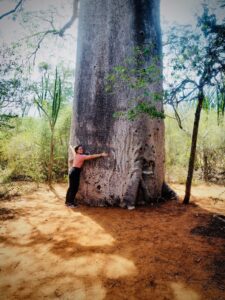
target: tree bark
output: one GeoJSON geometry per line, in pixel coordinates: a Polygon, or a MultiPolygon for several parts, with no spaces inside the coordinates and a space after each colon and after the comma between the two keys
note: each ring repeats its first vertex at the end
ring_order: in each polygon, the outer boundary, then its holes
{"type": "Polygon", "coordinates": [[[207,149],[203,148],[203,171],[204,181],[207,182],[209,181],[209,173],[208,158],[207,149]]]}
{"type": "Polygon", "coordinates": [[[1,16],[0,14],[0,20],[6,17],[11,14],[15,13],[22,5],[24,1],[25,0],[21,0],[16,4],[15,8],[7,12],[2,14],[1,16]]]}
{"type": "MultiPolygon", "coordinates": [[[[125,86],[121,92],[115,91],[113,95],[105,91],[105,77],[109,74],[113,67],[123,64],[124,60],[132,55],[134,47],[138,46],[153,45],[153,49],[146,61],[146,64],[150,63],[154,57],[158,57],[157,69],[162,73],[161,48],[161,36],[159,18],[159,0],[154,0],[80,0],[76,67],[75,94],[71,132],[71,144],[83,144],[89,152],[94,153],[105,151],[109,153],[109,157],[86,162],[82,172],[79,193],[80,197],[83,201],[92,205],[134,205],[141,189],[146,201],[150,198],[155,199],[161,196],[164,177],[164,123],[162,119],[150,119],[146,114],[133,121],[129,121],[122,118],[114,118],[112,113],[127,109],[129,102],[136,94],[125,86]]],[[[150,88],[152,92],[162,92],[162,79],[156,83],[151,83],[150,88]]],[[[157,110],[162,111],[162,99],[156,103],[157,110]]]]}
{"type": "Polygon", "coordinates": [[[191,188],[193,176],[195,159],[196,149],[198,133],[199,124],[200,120],[201,111],[204,98],[204,96],[203,91],[200,91],[198,95],[198,102],[195,114],[194,125],[193,127],[192,140],[190,155],[189,162],[187,180],[186,178],[186,183],[185,196],[183,202],[184,204],[188,204],[190,199],[191,192],[191,188]]]}
{"type": "Polygon", "coordinates": [[[51,129],[51,133],[50,146],[50,155],[49,159],[48,172],[48,183],[50,187],[52,183],[52,171],[53,167],[54,155],[54,129],[51,129]]]}

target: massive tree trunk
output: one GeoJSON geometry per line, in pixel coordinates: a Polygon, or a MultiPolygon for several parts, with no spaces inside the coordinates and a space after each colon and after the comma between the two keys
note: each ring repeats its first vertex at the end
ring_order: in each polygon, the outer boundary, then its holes
{"type": "MultiPolygon", "coordinates": [[[[159,20],[159,0],[81,0],[79,8],[78,38],[75,86],[75,94],[71,132],[71,141],[74,145],[83,144],[88,152],[95,153],[105,151],[110,154],[108,158],[102,158],[86,162],[82,172],[79,193],[80,197],[84,202],[94,205],[102,205],[106,204],[123,206],[128,205],[133,206],[138,199],[153,200],[161,197],[164,178],[164,123],[162,119],[152,119],[148,116],[143,115],[134,121],[129,121],[122,118],[113,117],[114,112],[126,109],[129,101],[134,95],[126,86],[122,92],[115,92],[112,96],[105,91],[105,78],[109,73],[113,66],[120,65],[132,54],[134,47],[152,44],[154,48],[146,61],[146,65],[156,56],[161,59],[157,63],[157,68],[162,72],[161,53],[161,36],[159,20]]],[[[162,80],[149,86],[152,92],[162,92],[162,80]]],[[[158,101],[156,105],[158,110],[162,112],[162,101],[158,101]]]]}

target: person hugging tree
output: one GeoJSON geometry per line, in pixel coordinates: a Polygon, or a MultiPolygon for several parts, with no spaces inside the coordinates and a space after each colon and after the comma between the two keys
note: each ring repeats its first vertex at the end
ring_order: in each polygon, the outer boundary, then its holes
{"type": "Polygon", "coordinates": [[[72,167],[69,172],[69,187],[67,191],[65,203],[67,207],[74,208],[78,206],[75,198],[79,188],[80,175],[81,171],[83,165],[86,160],[90,160],[102,157],[106,157],[109,155],[108,154],[104,152],[99,154],[94,154],[90,155],[84,154],[84,149],[82,145],[77,145],[79,146],[74,147],[70,144],[70,148],[73,153],[73,162],[72,167]]]}

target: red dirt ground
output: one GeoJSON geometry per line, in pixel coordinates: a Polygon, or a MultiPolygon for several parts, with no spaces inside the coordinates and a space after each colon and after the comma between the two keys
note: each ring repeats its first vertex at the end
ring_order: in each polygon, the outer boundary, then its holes
{"type": "MultiPolygon", "coordinates": [[[[66,184],[56,184],[53,190],[42,184],[37,190],[0,203],[0,299],[67,299],[76,300],[125,299],[134,300],[138,299],[167,300],[220,300],[225,299],[225,234],[224,223],[215,217],[215,214],[225,216],[225,198],[224,187],[201,185],[193,188],[192,204],[188,206],[172,201],[159,205],[148,207],[140,207],[133,211],[117,208],[98,208],[82,206],[75,209],[69,209],[64,206],[64,197],[66,190],[66,184]]],[[[184,187],[180,185],[173,185],[174,189],[182,196],[184,187]]]]}

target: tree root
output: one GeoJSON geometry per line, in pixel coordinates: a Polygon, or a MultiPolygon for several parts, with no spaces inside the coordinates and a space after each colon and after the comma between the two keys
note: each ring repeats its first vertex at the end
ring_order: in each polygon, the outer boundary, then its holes
{"type": "Polygon", "coordinates": [[[138,190],[140,189],[142,190],[144,199],[143,199],[146,204],[152,202],[163,202],[167,200],[174,200],[178,201],[179,200],[178,196],[174,190],[165,182],[163,182],[162,188],[161,197],[158,197],[156,200],[151,198],[149,190],[142,176],[142,168],[140,167],[141,163],[139,161],[139,168],[135,168],[135,172],[132,175],[125,194],[123,198],[123,203],[122,201],[121,207],[124,207],[135,206],[136,200],[137,200],[138,190]]]}
{"type": "Polygon", "coordinates": [[[125,206],[134,206],[137,197],[139,186],[142,176],[142,160],[136,160],[134,164],[134,168],[131,174],[128,186],[127,187],[125,194],[123,198],[123,202],[127,205],[125,206]]]}
{"type": "Polygon", "coordinates": [[[144,200],[147,204],[151,198],[150,195],[149,190],[143,178],[144,177],[141,177],[140,184],[140,188],[141,188],[143,192],[144,200]]]}
{"type": "Polygon", "coordinates": [[[164,181],[162,187],[162,197],[166,200],[177,200],[178,202],[179,198],[176,192],[164,181]]]}

